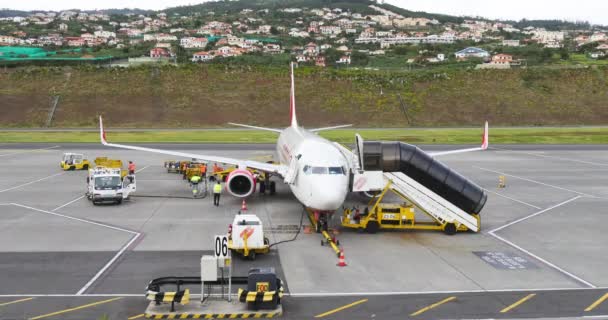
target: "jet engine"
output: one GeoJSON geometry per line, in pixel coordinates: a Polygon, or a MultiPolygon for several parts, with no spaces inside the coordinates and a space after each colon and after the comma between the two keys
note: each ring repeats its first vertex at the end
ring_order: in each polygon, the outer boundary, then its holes
{"type": "Polygon", "coordinates": [[[256,179],[250,171],[242,169],[238,169],[231,172],[228,176],[226,180],[226,187],[229,193],[236,197],[246,197],[250,195],[255,191],[256,185],[256,179]]]}

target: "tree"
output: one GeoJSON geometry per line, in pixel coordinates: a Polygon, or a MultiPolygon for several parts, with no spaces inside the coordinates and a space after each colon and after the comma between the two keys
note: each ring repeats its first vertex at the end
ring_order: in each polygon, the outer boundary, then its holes
{"type": "Polygon", "coordinates": [[[561,49],[560,52],[560,58],[563,60],[569,60],[570,56],[569,52],[565,49],[561,49]]]}
{"type": "Polygon", "coordinates": [[[275,26],[271,26],[270,31],[271,34],[274,35],[278,35],[279,33],[279,32],[275,26]]]}
{"type": "Polygon", "coordinates": [[[354,51],[351,55],[351,64],[357,66],[365,66],[368,64],[369,60],[369,59],[368,55],[359,51],[354,51]]]}

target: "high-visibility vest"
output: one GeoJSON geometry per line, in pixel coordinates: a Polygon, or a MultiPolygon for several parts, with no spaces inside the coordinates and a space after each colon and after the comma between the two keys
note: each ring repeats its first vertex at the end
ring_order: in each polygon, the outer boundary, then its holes
{"type": "Polygon", "coordinates": [[[213,188],[213,192],[217,194],[220,194],[221,192],[221,188],[222,190],[221,184],[215,184],[213,188]]]}
{"type": "Polygon", "coordinates": [[[205,174],[207,169],[206,165],[202,165],[201,168],[201,173],[205,174]]]}
{"type": "Polygon", "coordinates": [[[193,183],[197,183],[200,182],[201,178],[200,176],[192,176],[191,178],[191,182],[193,183]]]}

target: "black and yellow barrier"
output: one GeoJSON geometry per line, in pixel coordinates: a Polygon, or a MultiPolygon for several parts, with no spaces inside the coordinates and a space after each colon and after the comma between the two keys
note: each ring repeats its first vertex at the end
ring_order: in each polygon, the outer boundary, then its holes
{"type": "Polygon", "coordinates": [[[264,292],[256,291],[250,291],[239,288],[238,291],[238,298],[240,302],[267,302],[272,301],[275,296],[278,296],[278,298],[282,298],[283,295],[282,288],[278,291],[268,291],[264,292]]]}
{"type": "Polygon", "coordinates": [[[158,305],[162,302],[167,303],[171,303],[175,302],[184,305],[188,304],[190,299],[190,293],[189,289],[175,292],[153,292],[149,291],[146,294],[146,300],[155,301],[158,305]]]}
{"type": "Polygon", "coordinates": [[[190,313],[161,314],[145,314],[145,317],[149,319],[237,319],[260,318],[272,318],[277,317],[282,315],[282,311],[273,312],[261,313],[257,312],[253,313],[228,313],[212,314],[190,313]]]}

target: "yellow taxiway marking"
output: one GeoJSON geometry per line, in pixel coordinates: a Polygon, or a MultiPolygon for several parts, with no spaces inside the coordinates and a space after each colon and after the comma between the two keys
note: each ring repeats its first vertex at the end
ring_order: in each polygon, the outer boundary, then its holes
{"type": "Polygon", "coordinates": [[[411,314],[410,316],[416,316],[434,308],[439,306],[443,304],[451,301],[456,299],[456,297],[454,296],[450,296],[452,297],[449,297],[436,303],[432,304],[417,311],[411,314]]]}
{"type": "Polygon", "coordinates": [[[500,311],[500,313],[505,313],[517,307],[525,302],[530,299],[534,297],[537,294],[530,294],[528,295],[505,308],[500,311]]]}
{"type": "Polygon", "coordinates": [[[3,303],[0,303],[0,306],[4,306],[17,303],[28,301],[34,299],[33,297],[29,297],[31,298],[26,298],[12,301],[3,303]]]}
{"type": "Polygon", "coordinates": [[[584,310],[586,312],[591,311],[594,309],[607,299],[608,299],[608,293],[605,294],[589,306],[584,310]]]}
{"type": "Polygon", "coordinates": [[[118,298],[114,298],[106,300],[96,302],[68,309],[58,311],[30,318],[30,320],[35,320],[53,316],[78,310],[87,308],[102,304],[108,303],[114,301],[121,299],[121,297],[116,297],[118,298]]]}
{"type": "Polygon", "coordinates": [[[146,314],[141,313],[143,314],[136,315],[128,318],[128,320],[138,319],[144,316],[146,314]]]}
{"type": "Polygon", "coordinates": [[[349,304],[348,304],[338,308],[316,315],[315,318],[321,318],[335,313],[360,304],[368,301],[368,299],[362,299],[349,304]]]}

